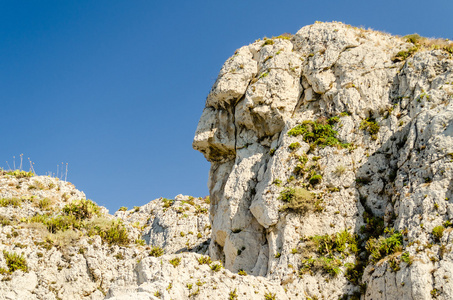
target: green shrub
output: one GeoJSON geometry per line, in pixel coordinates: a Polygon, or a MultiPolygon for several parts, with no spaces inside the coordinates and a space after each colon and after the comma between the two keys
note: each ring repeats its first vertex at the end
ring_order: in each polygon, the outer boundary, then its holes
{"type": "Polygon", "coordinates": [[[374,237],[376,238],[383,234],[385,226],[384,225],[384,219],[381,217],[372,215],[369,211],[364,211],[363,216],[364,222],[365,220],[366,225],[362,226],[360,230],[360,232],[368,236],[374,237]]]}
{"type": "Polygon", "coordinates": [[[164,250],[160,247],[156,246],[153,246],[150,252],[149,251],[149,255],[155,257],[159,257],[163,255],[164,254],[164,250]]]}
{"type": "Polygon", "coordinates": [[[112,221],[108,227],[104,229],[99,229],[98,232],[99,236],[101,237],[104,242],[106,242],[111,245],[113,244],[118,245],[128,245],[130,241],[126,229],[121,222],[122,221],[112,221]]]}
{"type": "Polygon", "coordinates": [[[317,235],[310,238],[310,240],[314,242],[314,246],[317,250],[317,253],[321,255],[332,255],[336,252],[340,254],[354,254],[358,252],[358,239],[357,235],[350,233],[345,229],[332,235],[323,235],[321,236],[317,235]]]}
{"type": "Polygon", "coordinates": [[[212,269],[215,273],[216,272],[220,271],[223,267],[221,263],[214,263],[210,265],[211,271],[212,269]]]}
{"type": "Polygon", "coordinates": [[[293,142],[295,143],[292,143],[287,147],[292,151],[299,149],[301,146],[302,145],[298,142],[293,142]]]}
{"type": "Polygon", "coordinates": [[[315,174],[311,176],[309,180],[309,183],[314,186],[315,185],[319,184],[322,180],[322,176],[318,174],[315,174]]]}
{"type": "Polygon", "coordinates": [[[0,215],[0,225],[5,226],[12,224],[11,223],[11,221],[6,216],[0,215]]]}
{"type": "Polygon", "coordinates": [[[419,51],[419,48],[417,47],[412,47],[407,50],[403,50],[398,52],[393,58],[393,61],[403,61],[405,60],[412,55],[418,51],[419,51]]]}
{"type": "Polygon", "coordinates": [[[118,211],[127,211],[128,209],[129,208],[123,206],[119,208],[118,211]]]}
{"type": "Polygon", "coordinates": [[[366,131],[370,134],[372,139],[375,140],[377,139],[377,133],[379,132],[380,128],[379,124],[377,124],[377,122],[370,118],[366,118],[368,119],[362,120],[362,121],[359,128],[366,131]]]}
{"type": "Polygon", "coordinates": [[[22,199],[18,198],[3,198],[1,199],[0,200],[0,206],[3,207],[12,206],[18,208],[16,207],[21,207],[22,201],[22,199]]]}
{"type": "Polygon", "coordinates": [[[280,186],[282,182],[280,179],[277,178],[271,183],[277,186],[280,186]]]}
{"type": "Polygon", "coordinates": [[[445,229],[442,225],[438,226],[437,226],[433,228],[432,233],[434,237],[434,238],[438,243],[443,236],[443,233],[445,229]]]}
{"type": "Polygon", "coordinates": [[[3,250],[3,255],[5,259],[10,273],[12,273],[17,270],[21,270],[24,272],[28,272],[28,268],[25,257],[24,258],[23,254],[18,255],[18,254],[14,252],[10,252],[3,250]]]}
{"type": "Polygon", "coordinates": [[[360,282],[362,278],[363,272],[363,268],[364,270],[365,266],[364,262],[360,260],[356,260],[356,262],[354,263],[346,263],[345,266],[346,267],[345,274],[346,279],[355,285],[359,285],[360,282]]]}
{"type": "Polygon", "coordinates": [[[146,244],[145,240],[140,238],[135,240],[135,244],[141,246],[145,246],[146,244]]]}
{"type": "Polygon", "coordinates": [[[382,258],[388,255],[402,250],[402,244],[403,238],[401,233],[396,232],[387,238],[382,237],[384,236],[379,237],[378,239],[374,238],[369,239],[365,247],[368,252],[371,256],[371,261],[374,263],[378,262],[382,258]]]}
{"type": "Polygon", "coordinates": [[[413,262],[411,257],[410,256],[409,251],[408,253],[407,251],[403,253],[401,257],[402,261],[406,263],[410,266],[412,263],[413,262]]]}
{"type": "Polygon", "coordinates": [[[161,206],[164,208],[169,208],[174,202],[174,200],[166,199],[167,198],[162,198],[163,205],[161,206]]]}
{"type": "Polygon", "coordinates": [[[16,170],[12,171],[6,172],[6,175],[10,175],[15,177],[19,179],[21,178],[25,178],[34,176],[34,173],[30,171],[31,172],[28,172],[20,170],[16,170]]]}
{"type": "Polygon", "coordinates": [[[294,197],[295,193],[295,188],[294,188],[288,187],[290,188],[286,188],[281,192],[279,197],[277,198],[279,199],[286,202],[290,202],[294,197]]]}
{"type": "Polygon", "coordinates": [[[50,208],[53,204],[53,201],[47,198],[44,198],[39,200],[37,206],[42,210],[46,210],[50,208]]]}
{"type": "Polygon", "coordinates": [[[63,212],[68,215],[72,215],[79,220],[83,220],[91,218],[94,216],[101,216],[101,214],[99,206],[92,201],[88,199],[82,199],[78,200],[75,200],[68,204],[63,208],[63,212]]]}
{"type": "Polygon", "coordinates": [[[181,258],[178,257],[170,260],[169,259],[170,264],[172,264],[176,269],[177,265],[178,267],[181,261],[181,258]]]}
{"type": "Polygon", "coordinates": [[[311,271],[322,271],[329,274],[334,277],[338,275],[341,271],[340,267],[342,266],[341,261],[337,258],[322,256],[317,258],[310,258],[302,260],[302,263],[300,271],[301,273],[305,273],[311,271]]]}
{"type": "Polygon", "coordinates": [[[263,42],[262,47],[266,46],[267,45],[273,45],[274,43],[275,42],[271,39],[265,39],[264,44],[263,42]]]}
{"type": "Polygon", "coordinates": [[[435,288],[433,289],[432,289],[430,293],[433,298],[437,298],[440,294],[440,291],[435,288]]]}
{"type": "Polygon", "coordinates": [[[342,143],[336,138],[337,131],[333,130],[332,125],[328,123],[330,119],[326,121],[319,120],[317,121],[305,121],[301,124],[288,131],[287,135],[293,136],[297,136],[302,135],[305,142],[309,143],[311,147],[317,146],[323,148],[327,146],[333,146],[346,148],[350,144],[342,143]]]}
{"type": "Polygon", "coordinates": [[[197,259],[200,265],[205,264],[207,264],[208,265],[212,263],[211,258],[208,256],[202,256],[197,259]]]}
{"type": "Polygon", "coordinates": [[[245,276],[247,275],[247,272],[242,269],[241,268],[238,272],[238,275],[245,276]]]}
{"type": "Polygon", "coordinates": [[[288,203],[282,207],[282,210],[291,210],[300,213],[305,213],[309,211],[322,211],[321,202],[315,198],[315,195],[303,188],[287,188],[281,192],[278,199],[282,200],[288,203]]]}
{"type": "Polygon", "coordinates": [[[230,291],[229,296],[228,300],[229,299],[230,300],[234,300],[238,299],[238,296],[236,292],[237,292],[237,291],[236,287],[233,291],[230,291]]]}
{"type": "Polygon", "coordinates": [[[432,39],[421,36],[417,34],[412,34],[403,37],[403,40],[407,42],[412,43],[414,46],[406,50],[398,52],[393,59],[395,61],[403,61],[415,53],[419,51],[428,50],[441,50],[451,54],[453,51],[453,43],[447,40],[443,39],[432,39]]]}
{"type": "Polygon", "coordinates": [[[269,292],[265,294],[264,297],[265,300],[276,300],[276,295],[275,293],[271,293],[269,292]]]}
{"type": "Polygon", "coordinates": [[[65,231],[71,229],[78,229],[82,228],[82,223],[73,216],[59,215],[55,216],[45,215],[37,215],[28,219],[27,222],[34,223],[41,223],[45,225],[47,229],[50,233],[55,233],[58,231],[65,231]]]}

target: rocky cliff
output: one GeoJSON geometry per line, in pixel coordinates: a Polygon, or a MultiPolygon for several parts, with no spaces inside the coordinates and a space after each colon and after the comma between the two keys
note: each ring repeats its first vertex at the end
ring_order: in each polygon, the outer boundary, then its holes
{"type": "Polygon", "coordinates": [[[408,299],[453,298],[452,283],[451,222],[453,207],[451,198],[453,145],[452,114],[453,76],[452,43],[444,40],[430,40],[413,35],[402,38],[336,23],[317,23],[303,28],[294,35],[261,40],[239,49],[224,65],[208,96],[193,144],[211,163],[209,186],[211,197],[210,215],[212,224],[210,256],[224,262],[226,268],[235,272],[242,269],[253,275],[279,281],[287,290],[285,297],[335,299],[362,295],[362,299],[408,299]]]}
{"type": "Polygon", "coordinates": [[[210,198],[198,198],[178,195],[174,200],[159,199],[131,210],[121,209],[113,216],[90,201],[71,185],[53,178],[3,172],[0,181],[1,250],[0,261],[0,299],[184,299],[228,298],[233,299],[453,299],[452,217],[453,115],[453,45],[450,41],[428,39],[415,35],[400,37],[337,23],[315,23],[294,34],[258,40],[237,50],[225,63],[207,99],[192,145],[211,162],[209,181],[210,198]]]}

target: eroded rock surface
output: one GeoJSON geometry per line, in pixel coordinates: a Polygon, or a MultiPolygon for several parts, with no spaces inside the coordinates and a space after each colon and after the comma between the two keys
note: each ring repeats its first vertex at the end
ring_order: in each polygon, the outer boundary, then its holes
{"type": "Polygon", "coordinates": [[[259,41],[239,49],[224,65],[206,101],[193,144],[211,163],[209,187],[211,199],[210,215],[212,224],[210,255],[224,262],[226,268],[234,272],[242,269],[254,275],[282,281],[288,290],[298,290],[300,297],[331,299],[363,293],[363,299],[411,299],[452,299],[449,268],[451,261],[450,223],[452,210],[451,193],[453,139],[452,120],[453,71],[452,48],[412,51],[414,44],[388,34],[355,28],[339,23],[317,23],[303,28],[290,38],[280,37],[259,41]],[[333,251],[322,255],[310,246],[314,236],[335,235],[344,230],[355,235],[360,249],[355,254],[335,256],[333,251]],[[311,201],[313,208],[300,211],[289,210],[284,195],[292,190],[302,189],[317,196],[311,201]],[[333,142],[324,136],[317,140],[316,133],[287,134],[295,126],[331,126],[337,141],[333,142]],[[370,258],[377,248],[371,245],[380,238],[383,244],[386,238],[397,238],[399,245],[394,249],[385,248],[378,262],[370,258]],[[367,266],[360,280],[351,280],[348,268],[351,264],[367,266]],[[434,233],[436,225],[444,228],[442,234],[434,233]],[[334,264],[338,269],[332,277],[329,270],[334,264]],[[413,55],[401,59],[406,52],[413,55]]]}
{"type": "Polygon", "coordinates": [[[140,207],[120,209],[113,217],[102,207],[93,214],[84,194],[68,183],[44,176],[25,178],[2,174],[0,178],[0,250],[6,251],[0,257],[0,299],[204,299],[212,297],[231,299],[453,299],[452,215],[453,145],[453,45],[447,41],[421,41],[421,37],[402,38],[338,23],[317,23],[301,28],[295,35],[257,41],[239,49],[223,66],[209,94],[194,138],[193,147],[201,152],[211,164],[209,180],[210,198],[200,198],[178,195],[172,200],[160,198],[140,207]],[[44,222],[47,217],[66,218],[84,218],[66,227],[53,227],[44,222]],[[8,263],[13,252],[27,260],[27,269],[12,270],[8,263]],[[105,231],[107,224],[117,224],[113,231],[126,230],[128,238],[117,241],[105,231]],[[88,205],[81,214],[67,208],[73,204],[88,205]]]}

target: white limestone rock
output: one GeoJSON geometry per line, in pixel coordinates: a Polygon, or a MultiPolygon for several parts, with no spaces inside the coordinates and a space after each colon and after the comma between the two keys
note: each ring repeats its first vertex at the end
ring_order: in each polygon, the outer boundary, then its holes
{"type": "MultiPolygon", "coordinates": [[[[369,261],[364,251],[357,257],[350,255],[342,258],[342,271],[334,280],[326,273],[315,271],[290,280],[297,283],[295,289],[303,297],[337,299],[343,295],[360,293],[358,283],[367,284],[364,299],[393,299],[403,296],[409,299],[448,299],[453,289],[447,274],[442,277],[450,261],[451,248],[444,238],[437,240],[432,231],[437,226],[449,226],[453,208],[450,204],[451,192],[452,145],[450,128],[453,73],[453,61],[450,53],[440,50],[422,50],[405,60],[394,58],[414,46],[398,37],[337,23],[317,23],[301,28],[290,40],[279,38],[256,42],[248,46],[257,65],[255,78],[245,80],[235,88],[231,96],[209,94],[205,109],[210,113],[202,115],[194,140],[194,148],[202,152],[212,164],[210,174],[212,236],[209,255],[223,261],[227,269],[235,271],[241,268],[252,274],[286,282],[295,269],[299,268],[310,246],[299,238],[320,235],[330,235],[347,230],[368,239],[361,228],[372,231],[370,217],[383,219],[385,226],[404,233],[402,250],[416,261],[418,255],[422,261],[403,266],[401,251],[376,264],[369,261]],[[286,135],[290,129],[306,121],[326,122],[330,117],[336,117],[331,124],[340,143],[350,143],[347,147],[318,147],[302,137],[286,135]],[[280,193],[296,187],[307,189],[316,194],[321,204],[303,214],[286,210],[280,193]],[[346,281],[345,275],[347,263],[353,263],[356,258],[368,264],[364,276],[355,283],[346,281]],[[323,176],[320,184],[310,183],[310,178],[316,174],[323,176]],[[396,262],[401,265],[401,271],[394,271],[396,262]],[[205,135],[205,128],[210,128],[212,135],[205,135]],[[243,248],[254,251],[237,251],[243,248]]],[[[228,61],[220,74],[233,70],[228,61]]],[[[215,87],[223,80],[220,75],[215,87]]]]}

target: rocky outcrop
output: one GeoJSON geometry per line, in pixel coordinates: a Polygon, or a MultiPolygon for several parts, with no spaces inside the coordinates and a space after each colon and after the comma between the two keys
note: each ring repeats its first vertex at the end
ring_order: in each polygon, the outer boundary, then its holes
{"type": "Polygon", "coordinates": [[[18,172],[0,174],[0,275],[0,299],[205,299],[209,297],[236,299],[450,299],[453,295],[452,213],[453,121],[453,43],[443,40],[430,40],[413,35],[402,38],[338,23],[316,23],[298,31],[294,36],[286,35],[257,41],[241,48],[225,62],[209,94],[194,138],[193,147],[203,153],[211,165],[209,180],[210,197],[200,198],[179,195],[172,199],[159,198],[141,207],[122,208],[112,216],[89,200],[69,183],[53,178],[18,172]]]}
{"type": "Polygon", "coordinates": [[[297,290],[306,297],[332,299],[363,293],[365,299],[396,298],[403,294],[405,299],[428,299],[432,295],[444,299],[452,298],[449,268],[451,263],[450,224],[451,215],[452,147],[450,124],[452,119],[453,67],[451,42],[439,41],[422,44],[416,35],[405,39],[378,32],[356,28],[339,23],[317,23],[303,28],[290,38],[285,36],[257,41],[241,48],[225,63],[209,95],[192,144],[211,162],[209,186],[211,199],[210,215],[212,224],[210,255],[224,262],[226,268],[234,272],[243,269],[254,275],[282,281],[288,290],[297,290]],[[344,231],[355,236],[359,249],[348,255],[335,248],[335,236],[344,231]],[[323,245],[315,242],[330,237],[332,249],[323,250],[323,245]],[[351,278],[352,268],[361,279],[351,278]],[[393,238],[396,247],[389,246],[393,238]]]}
{"type": "Polygon", "coordinates": [[[86,199],[84,193],[79,191],[70,183],[46,176],[34,176],[30,173],[16,171],[9,174],[0,170],[0,252],[0,299],[102,299],[112,297],[117,294],[125,295],[125,291],[134,291],[140,283],[140,262],[150,256],[157,256],[163,260],[169,253],[188,252],[205,254],[210,235],[210,228],[208,216],[209,197],[205,199],[179,195],[172,200],[160,198],[140,207],[136,207],[130,210],[122,209],[113,216],[108,214],[107,210],[86,199]]]}

